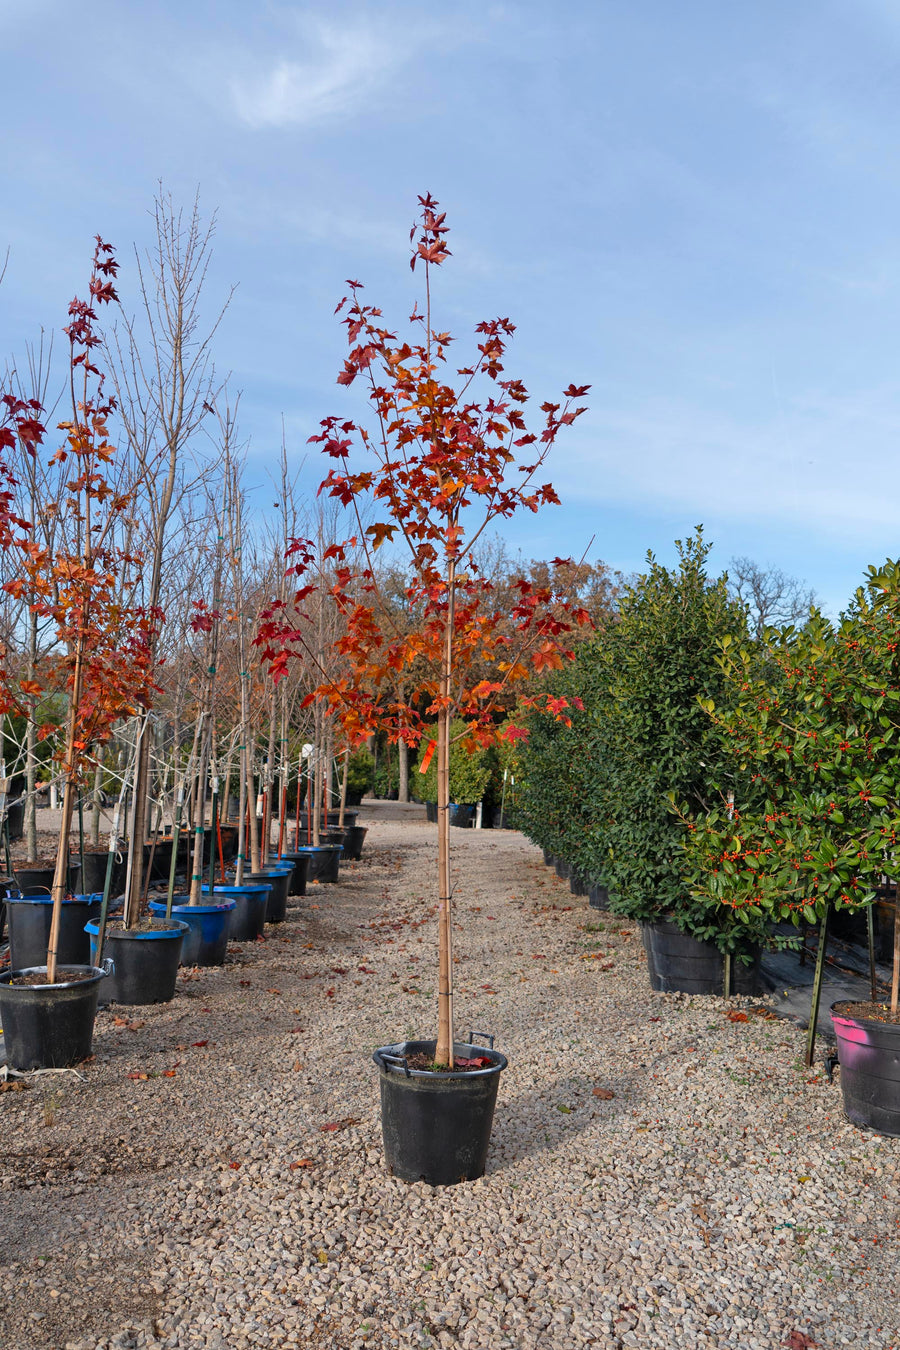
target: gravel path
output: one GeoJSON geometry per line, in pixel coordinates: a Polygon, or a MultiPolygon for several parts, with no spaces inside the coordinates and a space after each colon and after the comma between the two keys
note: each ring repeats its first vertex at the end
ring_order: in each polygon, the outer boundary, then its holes
{"type": "Polygon", "coordinates": [[[574,899],[521,835],[503,832],[453,832],[458,918],[457,1023],[491,1029],[511,1064],[502,1079],[486,1178],[439,1191],[390,1179],[382,1163],[374,1046],[406,1036],[433,1034],[436,827],[410,819],[373,823],[361,863],[344,866],[338,886],[317,886],[263,942],[233,948],[223,969],[183,971],[173,1003],[149,1009],[107,1009],[98,1014],[94,1060],[76,1074],[38,1076],[27,1089],[3,1091],[3,1205],[0,1209],[0,1345],[18,1350],[289,1347],[562,1350],[582,1346],[756,1350],[899,1346],[900,1142],[865,1134],[843,1120],[839,1089],[802,1067],[802,1033],[745,1002],[651,994],[638,932],[574,899]]]}

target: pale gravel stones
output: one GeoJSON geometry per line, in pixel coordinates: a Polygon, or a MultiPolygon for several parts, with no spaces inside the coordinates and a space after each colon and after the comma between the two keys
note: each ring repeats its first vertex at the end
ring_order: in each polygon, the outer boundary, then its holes
{"type": "Polygon", "coordinates": [[[2,1097],[5,1119],[2,1296],[0,1344],[80,1350],[241,1350],[254,1346],[471,1350],[565,1350],[578,1346],[771,1350],[802,1330],[824,1348],[896,1346],[900,1143],[866,1135],[845,1123],[838,1088],[801,1069],[802,1035],[781,1021],[730,1022],[725,1012],[747,1005],[650,993],[638,933],[575,900],[518,834],[455,831],[458,1027],[492,1030],[511,1063],[503,1078],[487,1177],[440,1192],[387,1177],[379,1145],[377,1077],[368,1055],[381,1042],[434,1031],[433,825],[373,823],[362,862],[344,871],[338,887],[319,886],[264,943],[245,945],[222,971],[188,972],[171,1006],[101,1014],[87,1081],[66,1083],[53,1126],[43,1125],[42,1087],[2,1097]],[[593,1096],[598,1085],[616,1093],[609,1101],[593,1096]]]}

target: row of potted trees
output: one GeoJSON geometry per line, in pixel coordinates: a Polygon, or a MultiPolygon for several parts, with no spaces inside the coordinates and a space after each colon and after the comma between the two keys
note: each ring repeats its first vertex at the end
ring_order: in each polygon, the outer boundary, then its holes
{"type": "MultiPolygon", "coordinates": [[[[624,590],[617,619],[578,648],[573,664],[553,680],[558,697],[583,703],[565,727],[535,711],[529,712],[530,742],[519,768],[521,819],[526,832],[551,856],[565,860],[577,886],[594,887],[613,910],[641,922],[653,987],[703,992],[754,992],[760,948],[794,944],[807,925],[819,926],[819,983],[829,922],[836,915],[868,912],[886,877],[897,875],[896,844],[900,813],[900,686],[897,645],[900,622],[900,568],[892,561],[873,569],[837,625],[813,608],[805,625],[768,628],[751,639],[743,608],[730,597],[725,579],[706,576],[707,547],[699,531],[679,547],[679,567],[667,570],[650,556],[647,572],[624,590]]],[[[833,1009],[847,1116],[888,1133],[900,1133],[900,1090],[890,1063],[900,1049],[900,925],[893,925],[894,971],[890,1001],[833,1009]]]]}

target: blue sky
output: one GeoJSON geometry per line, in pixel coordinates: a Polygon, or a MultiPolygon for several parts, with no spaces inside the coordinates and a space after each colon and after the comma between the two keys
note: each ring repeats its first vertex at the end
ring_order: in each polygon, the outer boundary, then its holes
{"type": "Polygon", "coordinates": [[[541,401],[571,381],[591,384],[590,411],[556,450],[550,473],[564,504],[509,530],[511,546],[536,557],[588,553],[626,571],[639,567],[648,548],[669,560],[673,541],[702,520],[719,565],[742,553],[806,579],[833,612],[845,604],[869,562],[900,554],[900,232],[900,8],[890,0],[762,0],[730,6],[718,0],[454,1],[434,10],[413,2],[236,4],[229,1],[0,0],[3,212],[0,247],[10,258],[0,297],[0,365],[44,329],[61,326],[69,298],[83,290],[95,232],[117,245],[122,263],[119,290],[127,309],[137,303],[132,247],[150,243],[149,209],[159,180],[186,206],[199,186],[202,210],[218,214],[214,261],[207,282],[209,316],[232,283],[239,287],[215,341],[216,365],[242,393],[242,432],[250,441],[250,480],[261,484],[280,443],[283,415],[291,454],[314,485],[322,474],[306,439],[326,413],[349,411],[348,395],[334,383],[345,349],[333,308],[349,276],[398,324],[414,298],[407,243],[418,192],[431,191],[448,211],[453,257],[438,277],[437,316],[462,341],[480,318],[508,314],[519,328],[507,365],[541,401]]]}

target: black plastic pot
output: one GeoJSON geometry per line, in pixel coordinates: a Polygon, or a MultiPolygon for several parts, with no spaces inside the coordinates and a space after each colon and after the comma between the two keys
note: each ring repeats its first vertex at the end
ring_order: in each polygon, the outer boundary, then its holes
{"type": "Polygon", "coordinates": [[[53,984],[13,985],[10,980],[25,974],[46,974],[46,965],[10,971],[0,976],[0,1008],[7,1061],[10,1067],[19,1071],[48,1068],[67,1068],[90,1057],[100,982],[112,971],[112,961],[106,961],[103,968],[74,964],[57,967],[58,982],[53,984]],[[68,983],[66,976],[90,976],[68,983]]]}
{"type": "MultiPolygon", "coordinates": [[[[104,1001],[133,1005],[143,1005],[170,1001],[174,996],[184,937],[189,930],[187,923],[173,918],[167,926],[159,929],[129,930],[107,928],[104,941],[105,953],[114,961],[114,970],[103,990],[104,1001]]],[[[90,941],[92,963],[96,965],[99,918],[85,924],[90,941]]]]}
{"type": "MultiPolygon", "coordinates": [[[[6,899],[9,930],[11,968],[19,970],[46,964],[52,914],[52,902],[50,896],[46,894],[6,899]]],[[[65,899],[62,906],[57,952],[58,963],[73,966],[90,964],[90,941],[83,928],[88,920],[99,916],[102,897],[97,894],[65,899]]]]}
{"type": "Polygon", "coordinates": [[[569,882],[570,892],[576,896],[584,896],[588,894],[588,882],[582,875],[574,871],[570,871],[569,882]]]}
{"type": "Polygon", "coordinates": [[[449,803],[449,825],[461,828],[470,828],[474,826],[476,806],[472,804],[465,804],[449,803]]]}
{"type": "Polygon", "coordinates": [[[305,853],[308,859],[308,866],[307,877],[309,881],[315,880],[320,882],[337,883],[339,874],[339,865],[342,848],[342,844],[324,844],[317,846],[310,846],[296,851],[305,853]]]}
{"type": "Polygon", "coordinates": [[[845,1115],[851,1123],[890,1137],[900,1137],[900,1025],[835,1012],[836,1005],[832,1005],[831,1013],[837,1042],[841,1086],[845,1115]]]}
{"type": "Polygon", "coordinates": [[[568,880],[571,870],[571,866],[569,862],[557,856],[554,860],[554,868],[558,877],[562,880],[568,880]]]}
{"type": "MultiPolygon", "coordinates": [[[[100,893],[104,891],[109,855],[108,850],[84,852],[84,874],[82,880],[84,894],[100,893]]],[[[124,886],[126,867],[125,861],[117,854],[113,864],[113,870],[109,895],[115,896],[120,894],[124,886]]]]}
{"type": "Polygon", "coordinates": [[[547,849],[543,849],[542,853],[544,864],[549,867],[555,867],[556,859],[554,855],[547,849]]]}
{"type": "Polygon", "coordinates": [[[609,895],[607,887],[600,882],[591,886],[588,891],[589,903],[590,907],[603,911],[609,910],[609,895]]]}
{"type": "Polygon", "coordinates": [[[264,922],[281,922],[285,920],[287,899],[293,873],[283,869],[262,869],[257,872],[244,872],[244,882],[269,886],[264,922]]]}
{"type": "MultiPolygon", "coordinates": [[[[52,865],[47,867],[13,867],[14,876],[22,893],[50,893],[56,868],[52,865]]],[[[80,860],[70,857],[67,870],[67,890],[74,891],[78,889],[80,874],[80,860]]]]}
{"type": "Polygon", "coordinates": [[[360,859],[365,838],[367,834],[367,827],[355,825],[345,828],[342,852],[342,859],[356,860],[360,859]]]}
{"type": "Polygon", "coordinates": [[[437,803],[433,801],[428,801],[425,803],[426,813],[426,820],[431,823],[437,823],[437,803]]]}
{"type": "Polygon", "coordinates": [[[232,900],[236,903],[230,919],[228,939],[235,942],[252,941],[263,934],[266,916],[266,907],[271,888],[268,882],[264,884],[242,883],[240,887],[236,885],[214,886],[211,898],[208,885],[202,887],[203,895],[214,902],[232,900]]]}
{"type": "MultiPolygon", "coordinates": [[[[724,958],[714,944],[702,942],[684,933],[671,921],[663,920],[653,924],[642,924],[642,935],[647,955],[651,986],[655,991],[715,995],[722,996],[724,991],[724,958]]],[[[760,974],[760,953],[756,950],[754,963],[748,966],[736,958],[731,962],[732,993],[753,997],[761,991],[760,974]]]]}
{"type": "Polygon", "coordinates": [[[7,810],[7,821],[10,843],[20,840],[24,834],[25,798],[11,802],[7,810]]]}
{"type": "Polygon", "coordinates": [[[306,892],[306,885],[308,873],[309,857],[307,853],[293,852],[287,852],[280,856],[286,861],[291,861],[294,865],[288,892],[290,896],[303,896],[306,892]]]}
{"type": "Polygon", "coordinates": [[[455,1184],[483,1176],[501,1072],[508,1064],[506,1057],[493,1049],[493,1037],[487,1037],[492,1048],[475,1045],[470,1032],[470,1042],[454,1045],[454,1057],[487,1057],[492,1063],[483,1069],[445,1073],[409,1069],[407,1057],[421,1052],[433,1057],[436,1041],[408,1041],[378,1048],[372,1057],[380,1069],[381,1119],[386,1163],[391,1174],[409,1182],[423,1181],[434,1186],[455,1184]]]}

